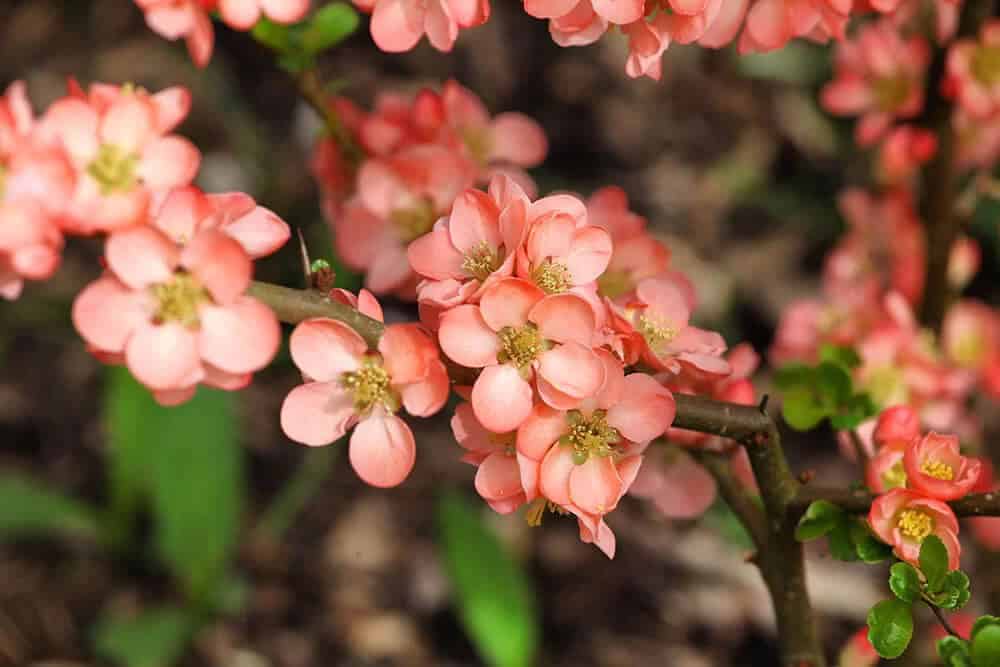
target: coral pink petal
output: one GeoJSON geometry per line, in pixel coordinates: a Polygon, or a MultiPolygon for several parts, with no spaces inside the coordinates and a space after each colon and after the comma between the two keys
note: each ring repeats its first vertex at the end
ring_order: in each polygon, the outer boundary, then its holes
{"type": "Polygon", "coordinates": [[[496,433],[514,432],[531,413],[533,394],[530,384],[523,379],[517,369],[507,364],[486,367],[475,382],[471,395],[471,401],[476,417],[485,428],[496,433]]]}
{"type": "Polygon", "coordinates": [[[155,107],[145,98],[134,95],[120,97],[107,111],[101,120],[100,129],[100,137],[103,143],[112,145],[126,153],[140,153],[150,137],[156,136],[156,118],[155,107]]]}
{"type": "Polygon", "coordinates": [[[701,516],[715,501],[717,490],[715,479],[702,467],[685,454],[672,463],[665,464],[660,472],[663,476],[663,481],[653,500],[659,511],[669,518],[684,519],[692,519],[701,516]]]}
{"type": "Polygon", "coordinates": [[[567,431],[566,413],[553,409],[543,403],[539,403],[534,406],[530,415],[517,430],[516,446],[519,453],[529,458],[539,462],[543,459],[549,450],[567,431]]]}
{"type": "Polygon", "coordinates": [[[542,19],[557,18],[569,13],[577,4],[577,0],[525,0],[524,4],[524,8],[527,13],[533,17],[542,19]]]}
{"type": "Polygon", "coordinates": [[[235,374],[251,373],[261,369],[271,362],[277,352],[281,339],[281,328],[272,310],[255,299],[243,297],[225,306],[205,305],[199,311],[201,326],[199,337],[200,354],[204,360],[224,371],[235,374]]]}
{"type": "Polygon", "coordinates": [[[612,243],[610,235],[603,229],[591,226],[582,228],[575,233],[572,246],[569,254],[565,259],[566,265],[570,272],[574,284],[579,285],[589,283],[597,279],[606,269],[611,259],[612,253],[612,243]]]}
{"type": "Polygon", "coordinates": [[[155,189],[167,189],[190,184],[197,173],[201,160],[201,152],[190,142],[183,138],[171,135],[154,141],[145,148],[138,169],[138,175],[148,187],[155,189]]]}
{"type": "Polygon", "coordinates": [[[191,95],[189,90],[180,86],[174,86],[154,94],[150,99],[156,110],[156,123],[157,131],[162,134],[168,133],[178,126],[189,113],[191,106],[191,95]]]}
{"type": "Polygon", "coordinates": [[[620,25],[628,24],[639,20],[643,17],[644,3],[642,0],[592,0],[594,10],[598,15],[612,23],[620,25]]]}
{"type": "Polygon", "coordinates": [[[478,306],[467,304],[446,311],[441,317],[438,335],[441,348],[448,357],[457,363],[472,368],[486,367],[497,362],[498,343],[496,333],[484,321],[478,306]]]}
{"type": "Polygon", "coordinates": [[[538,302],[530,311],[528,318],[537,325],[544,338],[559,342],[575,342],[588,347],[593,343],[596,326],[594,310],[587,302],[577,295],[568,293],[548,296],[538,302]]]}
{"type": "Polygon", "coordinates": [[[581,399],[596,395],[603,385],[605,378],[605,371],[603,362],[592,350],[576,343],[571,342],[556,347],[546,352],[540,357],[538,370],[539,374],[557,390],[575,398],[581,399]]]}
{"type": "Polygon", "coordinates": [[[570,476],[577,467],[573,460],[571,448],[562,446],[555,446],[550,449],[541,464],[539,480],[539,492],[550,501],[558,505],[568,505],[572,504],[570,493],[570,476]]]}
{"type": "Polygon", "coordinates": [[[128,338],[139,325],[148,320],[148,314],[143,299],[143,293],[131,290],[111,276],[105,276],[93,282],[80,292],[73,303],[72,318],[75,327],[87,343],[104,351],[119,353],[123,351],[128,338]]]}
{"type": "Polygon", "coordinates": [[[224,22],[232,28],[243,31],[247,31],[255,25],[260,18],[261,12],[258,4],[258,0],[219,0],[218,5],[219,11],[224,22]]]}
{"type": "Polygon", "coordinates": [[[297,442],[311,446],[328,445],[344,435],[354,414],[354,409],[351,397],[335,382],[311,382],[294,388],[285,399],[282,405],[280,419],[282,429],[289,438],[297,442]]]}
{"type": "Polygon", "coordinates": [[[493,149],[491,155],[492,160],[502,161],[525,167],[535,167],[543,161],[548,150],[548,143],[544,131],[537,122],[525,115],[518,113],[504,113],[497,115],[492,124],[493,149]]]}
{"type": "Polygon", "coordinates": [[[253,267],[250,259],[243,248],[236,240],[217,230],[207,230],[200,233],[181,251],[181,264],[191,272],[221,305],[230,303],[246,291],[250,283],[253,267]]]}
{"type": "Polygon", "coordinates": [[[443,408],[448,399],[450,384],[450,380],[443,364],[439,361],[433,361],[425,379],[399,387],[403,404],[408,413],[420,417],[427,417],[435,414],[443,408]]]}
{"type": "Polygon", "coordinates": [[[349,448],[349,458],[352,466],[360,478],[370,485],[382,488],[393,487],[403,482],[412,470],[415,463],[416,449],[413,435],[408,425],[396,416],[387,416],[371,415],[359,423],[351,437],[349,448]]]}
{"type": "Polygon", "coordinates": [[[467,278],[467,274],[463,267],[464,257],[453,245],[448,228],[441,226],[437,226],[429,233],[416,239],[408,246],[407,255],[410,264],[414,271],[424,277],[434,280],[445,280],[450,278],[458,280],[467,278]]]}
{"type": "Polygon", "coordinates": [[[122,282],[135,289],[142,289],[152,284],[166,282],[172,278],[179,259],[179,253],[175,244],[161,233],[150,227],[141,227],[113,233],[108,239],[105,246],[105,257],[109,267],[122,282]]]}
{"type": "Polygon", "coordinates": [[[182,244],[191,240],[194,236],[200,222],[211,214],[211,209],[208,200],[198,188],[192,186],[179,188],[172,190],[161,205],[152,222],[155,227],[167,235],[176,242],[182,244]]]}
{"type": "Polygon", "coordinates": [[[471,189],[466,191],[456,199],[449,218],[448,229],[451,242],[460,253],[467,253],[484,245],[493,249],[499,248],[503,241],[499,227],[499,218],[500,212],[496,204],[488,194],[477,190],[471,189]]]}
{"type": "Polygon", "coordinates": [[[495,331],[507,326],[518,328],[529,322],[529,314],[534,306],[541,301],[545,295],[541,289],[526,280],[514,278],[505,278],[495,283],[481,295],[480,307],[483,319],[489,327],[495,331]]]}
{"type": "Polygon", "coordinates": [[[586,462],[578,466],[570,473],[569,482],[570,497],[574,505],[588,513],[600,516],[614,509],[623,492],[623,482],[610,456],[591,456],[586,462]]]}
{"type": "Polygon", "coordinates": [[[398,244],[391,244],[383,247],[369,267],[366,277],[366,287],[376,294],[385,294],[401,288],[409,280],[414,276],[408,260],[405,247],[398,244]]]}
{"type": "Polygon", "coordinates": [[[290,237],[290,229],[287,223],[277,215],[265,207],[255,207],[253,211],[234,220],[224,226],[223,231],[238,241],[252,258],[257,258],[272,254],[284,245],[290,237]]]}
{"type": "Polygon", "coordinates": [[[309,10],[310,0],[259,0],[262,9],[266,16],[277,23],[289,24],[299,21],[305,17],[309,10]]]}
{"type": "Polygon", "coordinates": [[[180,324],[170,322],[160,325],[141,325],[135,331],[125,344],[125,358],[129,369],[138,380],[153,390],[167,390],[180,388],[188,385],[187,380],[199,371],[200,365],[196,335],[180,324]]]}
{"type": "Polygon", "coordinates": [[[336,320],[318,318],[304,321],[297,326],[290,337],[289,347],[292,359],[298,368],[311,379],[323,382],[330,382],[338,379],[342,373],[353,371],[360,367],[360,358],[368,349],[367,343],[352,328],[336,320]]]}
{"type": "Polygon", "coordinates": [[[412,0],[382,0],[375,4],[370,26],[371,33],[374,41],[381,50],[392,53],[397,53],[411,50],[417,43],[423,34],[423,27],[418,14],[418,10],[412,0]]]}
{"type": "Polygon", "coordinates": [[[428,335],[418,324],[395,324],[386,328],[378,343],[378,350],[384,360],[384,365],[394,383],[404,384],[421,380],[427,375],[431,363],[438,360],[437,349],[428,335]]]}
{"type": "Polygon", "coordinates": [[[492,453],[480,464],[475,479],[475,487],[480,496],[487,500],[502,500],[522,493],[522,487],[519,467],[515,457],[501,451],[492,453]]]}
{"type": "Polygon", "coordinates": [[[672,423],[676,412],[675,402],[669,390],[661,386],[650,375],[635,373],[625,377],[625,385],[621,401],[607,410],[608,423],[616,428],[626,438],[634,442],[643,443],[648,442],[663,434],[672,423]]]}
{"type": "Polygon", "coordinates": [[[531,227],[526,244],[527,256],[534,266],[549,258],[562,258],[570,252],[571,246],[576,225],[573,219],[560,211],[552,211],[547,213],[531,227]]]}

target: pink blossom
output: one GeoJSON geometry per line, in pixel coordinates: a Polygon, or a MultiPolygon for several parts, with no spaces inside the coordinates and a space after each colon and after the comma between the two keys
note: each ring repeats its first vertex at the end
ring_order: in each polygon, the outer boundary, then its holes
{"type": "Polygon", "coordinates": [[[714,478],[688,454],[679,448],[673,447],[666,451],[647,451],[643,466],[629,491],[630,495],[650,500],[659,512],[669,519],[694,519],[702,515],[716,499],[717,485],[714,478]]]}
{"type": "Polygon", "coordinates": [[[169,133],[182,121],[190,105],[190,96],[185,89],[172,88],[153,95],[133,87],[93,86],[89,96],[75,94],[55,102],[42,119],[42,132],[48,139],[60,141],[67,151],[77,175],[76,189],[67,211],[66,226],[70,232],[85,234],[118,229],[142,222],[151,207],[172,189],[190,184],[200,164],[200,153],[188,140],[169,133]]]}
{"type": "Polygon", "coordinates": [[[907,474],[903,464],[903,459],[908,443],[900,441],[893,441],[879,449],[875,455],[869,461],[865,470],[865,477],[868,488],[874,493],[879,494],[885,493],[894,488],[907,488],[907,474]]]}
{"type": "Polygon", "coordinates": [[[899,125],[891,130],[883,142],[879,154],[879,166],[881,178],[889,184],[902,183],[911,179],[921,167],[935,155],[937,148],[937,139],[935,133],[910,125],[899,125]]]}
{"type": "Polygon", "coordinates": [[[605,186],[595,191],[586,201],[587,212],[589,223],[607,231],[616,245],[622,241],[645,234],[647,223],[646,218],[632,211],[629,206],[628,197],[624,190],[616,186],[605,186]]]}
{"type": "Polygon", "coordinates": [[[958,539],[958,522],[950,507],[942,501],[925,497],[910,490],[895,488],[880,496],[873,502],[868,519],[873,532],[884,542],[892,546],[897,557],[919,568],[919,553],[921,544],[926,537],[932,534],[940,538],[946,547],[949,558],[949,571],[958,568],[961,549],[958,539]]]}
{"type": "Polygon", "coordinates": [[[603,36],[610,26],[609,22],[595,11],[591,0],[578,0],[568,12],[558,17],[551,18],[549,22],[550,35],[555,43],[564,47],[589,45],[597,41],[603,36]]]}
{"type": "Polygon", "coordinates": [[[962,456],[959,452],[959,443],[956,435],[942,435],[932,432],[919,439],[911,442],[906,449],[903,462],[906,473],[908,486],[914,490],[929,497],[945,501],[958,499],[968,494],[977,483],[981,472],[981,463],[976,459],[962,456]]]}
{"type": "Polygon", "coordinates": [[[495,283],[483,293],[479,305],[465,304],[445,311],[440,318],[439,342],[444,353],[455,362],[467,367],[484,369],[476,380],[471,393],[471,402],[477,418],[489,431],[504,433],[516,429],[528,416],[534,403],[533,381],[542,400],[553,408],[565,410],[577,408],[583,400],[596,394],[605,382],[605,367],[591,347],[595,334],[595,315],[589,303],[574,294],[547,295],[540,289],[526,280],[506,278],[495,283]]]}
{"type": "Polygon", "coordinates": [[[808,37],[816,41],[827,41],[831,36],[843,39],[851,3],[844,0],[757,0],[749,9],[746,15],[746,28],[741,35],[739,47],[741,53],[772,51],[781,48],[794,37],[808,37]]]}
{"type": "Polygon", "coordinates": [[[500,434],[489,432],[478,420],[470,403],[462,403],[456,409],[451,421],[452,431],[457,441],[466,451],[462,458],[464,462],[477,466],[475,488],[492,509],[501,514],[510,514],[527,501],[515,447],[515,432],[500,434]]]}
{"type": "Polygon", "coordinates": [[[241,388],[274,357],[280,342],[280,328],[273,312],[260,302],[245,295],[252,275],[252,262],[238,242],[216,230],[201,231],[183,248],[153,227],[138,227],[113,233],[107,241],[105,252],[108,272],[79,293],[73,305],[73,321],[78,331],[92,349],[105,359],[124,362],[136,378],[153,391],[159,401],[170,404],[181,403],[191,397],[199,383],[230,390],[241,388]]]}
{"type": "Polygon", "coordinates": [[[310,0],[209,0],[212,4],[217,6],[220,17],[229,26],[238,30],[250,30],[263,16],[277,23],[284,24],[294,23],[304,18],[309,10],[310,0]]]}
{"type": "Polygon", "coordinates": [[[843,667],[875,667],[881,659],[868,638],[868,627],[863,627],[851,637],[840,652],[838,666],[843,667]]]}
{"type": "Polygon", "coordinates": [[[994,19],[985,22],[980,29],[978,42],[970,39],[961,39],[953,43],[948,53],[946,76],[946,90],[956,97],[963,110],[974,118],[985,118],[993,115],[1000,107],[1000,21],[994,19]]]}
{"type": "Polygon", "coordinates": [[[204,67],[211,58],[214,42],[214,31],[204,0],[135,0],[140,9],[145,13],[145,20],[150,29],[165,38],[172,41],[182,38],[186,40],[188,50],[192,59],[198,67],[204,67]]]}
{"type": "Polygon", "coordinates": [[[40,205],[30,200],[0,202],[0,298],[15,299],[20,295],[24,280],[43,280],[49,278],[55,271],[60,263],[63,238],[58,228],[40,205]]]}
{"type": "Polygon", "coordinates": [[[872,438],[875,444],[880,448],[886,447],[894,444],[904,446],[920,436],[920,421],[919,416],[914,409],[907,405],[898,405],[886,409],[879,415],[872,438]]]}
{"type": "MultiPolygon", "coordinates": [[[[644,13],[644,4],[642,0],[628,0],[624,2],[615,2],[611,0],[588,0],[593,12],[609,23],[624,25],[640,20],[644,13]]],[[[577,8],[577,0],[524,0],[524,9],[529,15],[543,19],[556,19],[565,16],[577,8]]]]}
{"type": "Polygon", "coordinates": [[[375,351],[369,351],[366,343],[354,330],[339,321],[318,317],[298,324],[291,337],[290,349],[293,360],[304,376],[306,383],[293,389],[281,407],[281,427],[289,438],[310,446],[327,445],[342,437],[350,428],[355,427],[349,446],[349,459],[355,471],[366,483],[380,487],[397,486],[408,476],[415,462],[415,442],[409,426],[395,414],[402,407],[415,416],[430,416],[442,408],[448,396],[449,379],[432,340],[417,324],[401,324],[387,326],[375,351]]]}
{"type": "Polygon", "coordinates": [[[385,52],[404,52],[413,49],[425,34],[433,47],[440,51],[448,52],[452,49],[460,29],[481,25],[489,19],[490,7],[488,0],[431,0],[427,2],[420,0],[353,0],[358,8],[372,13],[370,30],[376,45],[385,52]]]}
{"type": "Polygon", "coordinates": [[[954,290],[961,291],[967,286],[978,272],[982,261],[982,252],[977,241],[966,236],[960,236],[955,242],[950,253],[948,265],[948,282],[954,290]]]}
{"type": "Polygon", "coordinates": [[[214,194],[206,194],[194,186],[188,186],[171,191],[153,216],[151,223],[178,243],[182,245],[196,236],[198,232],[207,229],[218,229],[238,241],[250,257],[255,259],[272,254],[285,244],[290,236],[290,230],[287,224],[273,212],[259,205],[248,195],[238,192],[214,194]]]}
{"type": "Polygon", "coordinates": [[[829,112],[840,115],[862,115],[855,132],[857,142],[863,146],[870,145],[884,135],[895,118],[913,118],[922,110],[924,96],[924,76],[930,60],[929,48],[925,40],[919,36],[904,40],[895,26],[885,20],[863,25],[858,31],[856,39],[844,41],[837,45],[835,59],[836,78],[824,87],[821,97],[822,104],[829,112]]]}

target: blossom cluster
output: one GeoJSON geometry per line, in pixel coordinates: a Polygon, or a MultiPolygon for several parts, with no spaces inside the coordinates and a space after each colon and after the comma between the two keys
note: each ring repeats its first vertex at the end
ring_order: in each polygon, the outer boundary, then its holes
{"type": "Polygon", "coordinates": [[[980,460],[964,456],[960,453],[958,437],[951,435],[940,435],[934,432],[921,435],[919,415],[907,406],[896,406],[882,413],[874,430],[873,439],[878,449],[867,465],[866,476],[868,487],[879,495],[873,503],[868,520],[876,536],[893,546],[895,554],[901,559],[918,567],[921,542],[932,533],[941,539],[949,554],[949,570],[958,568],[961,549],[958,539],[959,524],[947,502],[961,498],[980,486],[985,468],[980,460]]]}
{"type": "Polygon", "coordinates": [[[131,86],[96,84],[85,91],[72,81],[68,93],[36,118],[27,98],[24,83],[13,83],[0,102],[0,290],[6,298],[16,298],[25,280],[47,279],[58,267],[64,235],[105,235],[105,275],[83,289],[73,306],[73,322],[95,355],[110,363],[125,363],[161,402],[173,404],[187,400],[200,382],[229,390],[247,385],[253,373],[269,363],[279,346],[280,330],[273,311],[245,294],[252,278],[252,259],[273,252],[290,237],[287,224],[243,193],[205,194],[191,184],[199,168],[200,154],[193,144],[173,132],[189,112],[190,94],[180,87],[153,94],[131,86]]]}
{"type": "Polygon", "coordinates": [[[415,299],[418,277],[407,262],[407,245],[430,230],[437,220],[448,213],[461,192],[497,173],[507,173],[531,193],[535,184],[523,169],[540,165],[547,152],[547,140],[539,124],[521,113],[507,112],[493,117],[475,94],[451,79],[438,90],[425,88],[412,95],[392,92],[380,93],[371,112],[366,112],[342,97],[330,101],[349,135],[349,147],[342,138],[323,136],[315,146],[312,167],[323,198],[323,211],[333,230],[337,254],[349,268],[365,272],[365,287],[378,296],[390,294],[411,300],[415,299]]]}

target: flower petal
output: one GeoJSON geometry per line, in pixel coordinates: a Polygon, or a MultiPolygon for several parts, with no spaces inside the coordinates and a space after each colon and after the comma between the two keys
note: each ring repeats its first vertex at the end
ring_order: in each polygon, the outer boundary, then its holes
{"type": "Polygon", "coordinates": [[[381,416],[373,414],[359,423],[351,437],[349,448],[349,458],[352,466],[360,478],[370,485],[382,488],[394,487],[404,481],[414,467],[416,453],[414,437],[408,425],[396,416],[381,416]]]}

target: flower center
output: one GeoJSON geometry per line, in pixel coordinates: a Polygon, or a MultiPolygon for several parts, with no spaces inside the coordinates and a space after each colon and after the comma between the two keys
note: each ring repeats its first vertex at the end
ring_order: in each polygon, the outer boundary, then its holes
{"type": "Polygon", "coordinates": [[[343,373],[340,378],[340,385],[352,394],[355,410],[360,415],[368,414],[376,405],[382,405],[389,413],[398,410],[400,404],[399,399],[391,387],[389,374],[382,365],[381,360],[375,356],[368,355],[364,360],[359,370],[343,373]]]}
{"type": "Polygon", "coordinates": [[[976,79],[987,86],[991,86],[1000,81],[1000,47],[996,46],[979,46],[972,55],[970,64],[970,68],[976,79]]]}
{"type": "Polygon", "coordinates": [[[902,488],[906,486],[907,477],[902,462],[898,461],[881,475],[882,480],[887,490],[894,488],[902,488]]]}
{"type": "Polygon", "coordinates": [[[877,79],[872,83],[873,92],[878,108],[883,111],[894,111],[906,101],[910,94],[911,82],[905,76],[890,76],[877,79]]]}
{"type": "Polygon", "coordinates": [[[130,190],[136,183],[139,157],[133,153],[127,153],[114,144],[102,144],[99,149],[97,157],[86,167],[87,173],[99,184],[102,195],[106,196],[130,190]]]}
{"type": "Polygon", "coordinates": [[[2,200],[4,196],[8,171],[8,168],[1,164],[0,165],[0,200],[2,200]]]}
{"type": "Polygon", "coordinates": [[[543,497],[538,497],[528,506],[525,516],[528,525],[532,527],[537,527],[541,525],[544,514],[547,509],[551,513],[563,516],[568,515],[568,511],[561,506],[551,502],[543,497]]]}
{"type": "Polygon", "coordinates": [[[470,155],[476,163],[482,166],[486,166],[493,146],[492,138],[489,132],[485,130],[466,129],[460,131],[462,139],[470,155]]]}
{"type": "Polygon", "coordinates": [[[643,337],[647,344],[654,352],[658,352],[663,346],[669,343],[677,336],[679,332],[677,328],[670,325],[661,318],[644,314],[638,315],[638,324],[637,329],[643,337]]]}
{"type": "Polygon", "coordinates": [[[210,294],[194,276],[185,272],[177,272],[170,281],[151,285],[150,290],[156,303],[156,309],[154,315],[154,320],[160,323],[171,322],[177,322],[188,328],[197,328],[200,324],[198,308],[200,304],[212,301],[210,294]]]}
{"type": "Polygon", "coordinates": [[[530,323],[520,327],[503,327],[498,333],[498,338],[500,345],[500,350],[497,356],[501,363],[509,362],[519,369],[523,369],[529,365],[546,349],[546,344],[536,326],[530,323]]]}
{"type": "Polygon", "coordinates": [[[954,479],[955,474],[953,468],[945,462],[937,460],[925,460],[921,465],[921,472],[933,478],[945,481],[950,481],[954,479]]]}
{"type": "Polygon", "coordinates": [[[925,511],[913,509],[905,509],[898,515],[897,524],[903,535],[918,542],[922,542],[925,538],[933,532],[934,524],[933,518],[925,511]]]}
{"type": "Polygon", "coordinates": [[[598,279],[598,289],[600,294],[611,299],[614,299],[631,291],[635,287],[628,272],[623,270],[609,270],[602,274],[598,279]]]}
{"type": "Polygon", "coordinates": [[[499,268],[503,260],[501,251],[490,246],[486,241],[482,241],[467,253],[464,257],[462,267],[468,274],[481,282],[499,268]]]}
{"type": "Polygon", "coordinates": [[[430,198],[422,197],[412,207],[394,210],[390,215],[391,221],[395,224],[399,238],[403,243],[408,243],[428,233],[433,226],[437,218],[433,202],[430,198]]]}
{"type": "MultiPolygon", "coordinates": [[[[985,355],[985,346],[982,335],[968,334],[959,339],[952,347],[951,354],[952,358],[961,366],[967,368],[975,368],[979,366],[985,355]]],[[[0,194],[2,194],[2,180],[0,180],[0,194]]]]}
{"type": "Polygon", "coordinates": [[[548,294],[557,294],[567,291],[571,285],[571,276],[568,267],[561,263],[546,260],[535,269],[532,273],[533,282],[545,292],[548,294]]]}
{"type": "Polygon", "coordinates": [[[876,405],[888,405],[907,402],[908,391],[903,373],[896,367],[892,365],[886,365],[874,369],[868,376],[865,383],[865,388],[876,405]]]}
{"type": "Polygon", "coordinates": [[[559,439],[560,444],[571,447],[573,451],[572,455],[574,463],[578,465],[585,463],[593,456],[605,457],[615,453],[614,445],[621,441],[621,437],[617,430],[607,422],[606,411],[596,410],[589,417],[578,411],[574,410],[567,413],[567,419],[569,426],[569,431],[559,439]]]}

